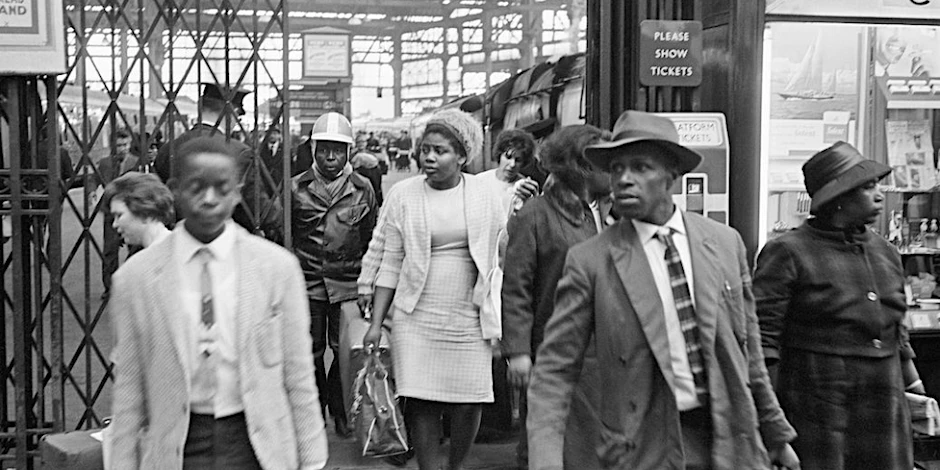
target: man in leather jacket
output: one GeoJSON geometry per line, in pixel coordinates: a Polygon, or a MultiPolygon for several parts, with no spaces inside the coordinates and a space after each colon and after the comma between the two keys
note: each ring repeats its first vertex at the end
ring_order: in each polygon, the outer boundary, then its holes
{"type": "Polygon", "coordinates": [[[370,182],[352,170],[349,160],[353,139],[352,130],[348,120],[339,113],[327,113],[319,118],[314,125],[311,140],[313,163],[307,170],[291,179],[293,251],[299,259],[304,273],[311,312],[311,331],[317,383],[322,407],[328,408],[335,421],[337,434],[345,437],[350,435],[347,425],[341,381],[338,358],[340,323],[343,309],[348,309],[358,315],[356,282],[361,268],[361,259],[369,246],[379,207],[370,182]],[[327,377],[323,357],[327,343],[334,353],[334,360],[327,377]]]}

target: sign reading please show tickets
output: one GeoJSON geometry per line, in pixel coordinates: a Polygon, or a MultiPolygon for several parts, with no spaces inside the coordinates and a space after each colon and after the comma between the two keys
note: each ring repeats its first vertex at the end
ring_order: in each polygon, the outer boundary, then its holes
{"type": "Polygon", "coordinates": [[[697,21],[680,21],[646,20],[640,23],[641,34],[639,52],[639,82],[646,86],[667,86],[690,87],[700,86],[702,79],[702,23],[697,21]]]}

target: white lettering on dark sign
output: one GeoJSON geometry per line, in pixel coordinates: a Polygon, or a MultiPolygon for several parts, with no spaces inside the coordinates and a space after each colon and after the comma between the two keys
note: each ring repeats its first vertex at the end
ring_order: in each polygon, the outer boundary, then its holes
{"type": "Polygon", "coordinates": [[[672,21],[646,20],[641,23],[640,66],[640,82],[648,86],[697,86],[701,83],[702,45],[702,27],[700,22],[688,21],[672,21]]]}

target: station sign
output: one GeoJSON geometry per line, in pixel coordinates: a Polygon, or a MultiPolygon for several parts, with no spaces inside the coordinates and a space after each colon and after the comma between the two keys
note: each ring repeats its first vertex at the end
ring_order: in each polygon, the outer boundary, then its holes
{"type": "Polygon", "coordinates": [[[44,0],[0,0],[0,74],[57,74],[66,72],[66,46],[64,34],[64,25],[63,2],[44,0]]]}
{"type": "Polygon", "coordinates": [[[303,53],[302,70],[304,79],[341,78],[351,78],[351,58],[352,54],[351,35],[348,31],[332,28],[316,28],[302,32],[303,53]]]}
{"type": "Polygon", "coordinates": [[[680,21],[646,20],[640,23],[639,72],[639,80],[642,85],[649,86],[698,87],[702,81],[703,45],[703,30],[702,23],[698,21],[680,21]]]}

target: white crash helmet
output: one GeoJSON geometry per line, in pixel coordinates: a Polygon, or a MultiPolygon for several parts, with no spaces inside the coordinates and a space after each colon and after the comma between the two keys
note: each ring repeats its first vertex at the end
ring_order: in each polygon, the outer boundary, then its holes
{"type": "Polygon", "coordinates": [[[348,119],[340,113],[332,112],[328,112],[317,119],[312,129],[310,139],[312,142],[321,141],[331,141],[344,143],[351,146],[354,142],[352,127],[348,119]]]}

